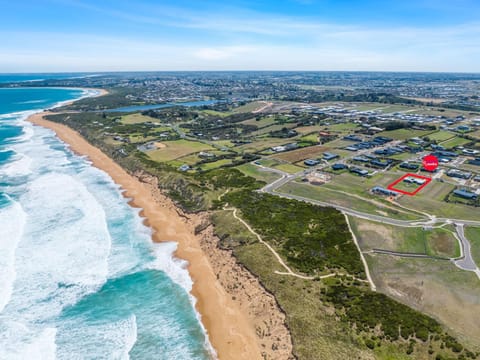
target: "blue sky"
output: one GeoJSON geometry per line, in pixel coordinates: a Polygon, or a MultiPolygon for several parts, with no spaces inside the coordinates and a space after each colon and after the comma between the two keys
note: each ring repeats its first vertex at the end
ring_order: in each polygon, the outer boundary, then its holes
{"type": "Polygon", "coordinates": [[[0,72],[112,71],[131,70],[360,70],[480,72],[480,1],[474,0],[287,0],[265,1],[243,0],[226,1],[208,0],[187,0],[165,1],[143,0],[130,1],[120,0],[0,0],[0,72]]]}

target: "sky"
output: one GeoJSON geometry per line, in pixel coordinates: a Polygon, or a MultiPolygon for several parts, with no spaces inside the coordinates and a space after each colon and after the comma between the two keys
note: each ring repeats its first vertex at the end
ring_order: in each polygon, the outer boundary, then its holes
{"type": "Polygon", "coordinates": [[[480,0],[230,0],[166,0],[0,0],[0,73],[19,72],[67,72],[203,70],[313,70],[467,72],[480,72],[480,0]]]}

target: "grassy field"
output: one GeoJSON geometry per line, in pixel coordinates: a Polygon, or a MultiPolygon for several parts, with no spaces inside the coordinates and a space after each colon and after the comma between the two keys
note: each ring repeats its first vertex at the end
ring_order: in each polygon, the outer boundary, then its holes
{"type": "Polygon", "coordinates": [[[313,145],[315,146],[311,146],[290,151],[277,154],[273,156],[274,158],[289,162],[294,163],[310,158],[316,158],[321,157],[323,153],[331,150],[332,149],[328,146],[313,145]]]}
{"type": "Polygon", "coordinates": [[[213,150],[213,147],[203,143],[193,141],[183,140],[178,140],[174,141],[166,141],[162,143],[167,146],[164,148],[146,152],[152,160],[160,162],[164,162],[172,160],[177,159],[186,155],[198,152],[203,151],[213,150]]]}
{"type": "Polygon", "coordinates": [[[385,224],[381,224],[358,218],[350,217],[350,222],[362,249],[364,250],[379,249],[403,252],[423,254],[434,256],[447,257],[457,257],[461,254],[458,242],[451,232],[445,229],[439,228],[425,230],[420,227],[405,228],[385,224]]]}
{"type": "Polygon", "coordinates": [[[419,219],[421,217],[416,215],[399,211],[389,208],[378,202],[374,203],[351,196],[351,195],[331,190],[324,185],[322,186],[316,186],[297,183],[288,183],[280,188],[277,192],[282,193],[291,194],[311,199],[330,203],[375,215],[387,216],[398,219],[411,220],[419,219]]]}
{"type": "Polygon", "coordinates": [[[263,102],[255,101],[254,102],[248,103],[242,106],[240,106],[232,110],[232,113],[242,113],[251,112],[256,110],[264,106],[265,105],[263,102]]]}
{"type": "Polygon", "coordinates": [[[337,124],[334,124],[326,126],[322,129],[335,132],[348,133],[352,132],[354,129],[358,128],[358,124],[350,123],[341,123],[337,124]]]}
{"type": "Polygon", "coordinates": [[[450,149],[457,146],[461,146],[471,142],[471,140],[465,139],[458,137],[456,137],[449,140],[442,142],[441,145],[448,149],[450,149]]]}
{"type": "Polygon", "coordinates": [[[289,139],[274,138],[268,137],[262,137],[257,139],[251,143],[245,144],[234,148],[234,149],[238,149],[240,151],[259,151],[273,147],[286,144],[290,142],[289,139]]]}
{"type": "Polygon", "coordinates": [[[225,117],[230,115],[231,114],[230,112],[226,112],[211,110],[202,110],[201,113],[208,115],[214,116],[225,117]]]}
{"type": "Polygon", "coordinates": [[[377,135],[389,137],[396,140],[404,140],[415,137],[422,137],[428,135],[434,131],[426,130],[422,130],[402,129],[396,129],[398,130],[386,131],[382,132],[377,135]]]}
{"type": "Polygon", "coordinates": [[[269,126],[275,124],[275,122],[274,117],[264,117],[259,120],[254,119],[256,118],[246,120],[241,122],[241,124],[249,125],[253,125],[259,127],[257,128],[261,128],[269,126]]]}
{"type": "Polygon", "coordinates": [[[480,130],[478,130],[476,131],[469,134],[469,135],[477,139],[480,139],[480,130]]]}
{"type": "Polygon", "coordinates": [[[316,133],[324,129],[326,127],[324,126],[318,125],[315,125],[311,126],[304,126],[295,128],[296,131],[301,134],[308,134],[314,132],[316,133]]]}
{"type": "Polygon", "coordinates": [[[159,120],[151,117],[149,116],[142,115],[141,113],[135,113],[123,116],[122,115],[121,122],[124,124],[138,124],[148,122],[159,123],[159,120]]]}
{"type": "Polygon", "coordinates": [[[295,124],[274,124],[260,129],[251,133],[253,134],[251,135],[256,136],[268,134],[271,132],[282,130],[284,128],[292,128],[296,126],[295,124]]]}
{"type": "Polygon", "coordinates": [[[465,230],[465,234],[471,245],[471,252],[473,257],[478,267],[480,264],[480,228],[478,227],[466,227],[465,230]]]}
{"type": "Polygon", "coordinates": [[[299,139],[301,141],[307,141],[315,143],[317,143],[319,142],[319,138],[318,133],[315,132],[308,135],[304,136],[299,139]]]}
{"type": "Polygon", "coordinates": [[[430,140],[434,140],[439,142],[448,140],[456,136],[454,133],[446,131],[439,131],[428,135],[428,136],[430,140]]]}
{"type": "Polygon", "coordinates": [[[238,169],[244,173],[244,174],[255,178],[258,180],[265,181],[266,183],[270,183],[280,178],[280,175],[267,171],[262,171],[258,166],[248,163],[235,167],[238,169]]]}
{"type": "Polygon", "coordinates": [[[478,301],[480,293],[480,283],[474,273],[461,270],[449,261],[441,260],[401,258],[378,254],[365,254],[374,281],[378,290],[404,303],[437,319],[474,351],[480,351],[480,302],[478,301]]]}
{"type": "Polygon", "coordinates": [[[200,165],[200,168],[203,170],[209,170],[217,168],[224,165],[231,164],[233,160],[229,159],[222,159],[217,161],[205,163],[200,165]]]}
{"type": "Polygon", "coordinates": [[[280,165],[275,165],[274,168],[292,174],[296,173],[300,171],[304,170],[304,168],[291,164],[278,164],[280,165]]]}

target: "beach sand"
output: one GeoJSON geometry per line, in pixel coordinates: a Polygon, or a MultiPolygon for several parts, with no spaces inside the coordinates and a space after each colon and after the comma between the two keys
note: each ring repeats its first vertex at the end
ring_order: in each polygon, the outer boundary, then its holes
{"type": "MultiPolygon", "coordinates": [[[[188,261],[188,269],[193,282],[192,294],[197,300],[196,307],[201,316],[201,321],[206,329],[211,343],[221,360],[234,360],[239,359],[252,360],[264,358],[265,350],[261,351],[255,329],[248,317],[238,304],[220,283],[214,270],[207,257],[202,250],[200,243],[200,237],[195,235],[192,226],[183,217],[179,215],[178,210],[171,201],[162,195],[157,187],[158,194],[155,194],[149,182],[143,182],[128,173],[121,167],[97,148],[91,145],[75,131],[64,125],[48,121],[42,118],[49,113],[43,112],[31,116],[29,120],[33,123],[53,130],[61,140],[69,144],[72,150],[81,155],[86,155],[92,162],[94,166],[108,173],[116,183],[120,185],[124,191],[124,196],[131,199],[130,205],[143,209],[141,213],[147,225],[154,229],[153,240],[158,242],[165,241],[174,241],[179,244],[175,256],[188,261]]],[[[271,359],[289,358],[289,356],[266,356],[271,359]]],[[[272,349],[266,349],[269,353],[272,349]]]]}

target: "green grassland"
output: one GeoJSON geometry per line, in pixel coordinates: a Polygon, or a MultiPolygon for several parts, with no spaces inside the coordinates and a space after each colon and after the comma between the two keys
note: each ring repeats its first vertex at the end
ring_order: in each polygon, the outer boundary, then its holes
{"type": "Polygon", "coordinates": [[[135,113],[131,114],[125,115],[121,117],[121,122],[124,124],[139,124],[143,123],[148,122],[158,123],[160,121],[157,119],[153,118],[149,116],[142,115],[141,113],[135,113]]]}
{"type": "Polygon", "coordinates": [[[355,129],[358,128],[358,124],[356,124],[348,122],[349,123],[346,123],[332,124],[324,127],[323,130],[333,131],[334,132],[349,133],[355,129]]]}
{"type": "Polygon", "coordinates": [[[431,316],[440,321],[455,336],[466,346],[475,351],[480,351],[480,305],[478,298],[480,291],[480,283],[474,273],[461,270],[452,263],[444,260],[422,259],[403,258],[380,254],[365,254],[374,281],[379,291],[388,295],[403,303],[431,316]]]}
{"type": "Polygon", "coordinates": [[[391,217],[391,218],[407,220],[413,220],[421,218],[421,216],[399,209],[390,208],[379,203],[373,203],[367,200],[369,199],[364,200],[354,197],[347,193],[343,193],[329,189],[324,186],[317,186],[298,183],[288,183],[278,189],[279,193],[291,194],[328,203],[346,207],[371,214],[391,217]]]}
{"type": "Polygon", "coordinates": [[[202,151],[214,150],[212,146],[199,142],[186,140],[182,140],[170,141],[166,141],[162,143],[166,145],[166,148],[159,149],[147,152],[148,155],[152,160],[160,162],[164,162],[172,160],[177,159],[186,155],[202,151]]]}
{"type": "Polygon", "coordinates": [[[466,139],[456,136],[458,137],[442,142],[441,145],[448,149],[449,149],[453,148],[457,146],[462,146],[472,141],[467,139],[466,139]]]}
{"type": "Polygon", "coordinates": [[[441,228],[435,228],[426,230],[421,227],[399,227],[391,225],[378,223],[353,217],[349,217],[351,226],[356,235],[362,250],[367,250],[378,249],[410,253],[423,254],[438,257],[454,258],[460,256],[460,250],[458,241],[451,231],[441,228]]]}
{"type": "Polygon", "coordinates": [[[381,109],[379,111],[385,114],[400,112],[409,111],[414,109],[414,107],[405,105],[389,105],[391,106],[384,107],[381,109]]]}
{"type": "Polygon", "coordinates": [[[271,117],[266,116],[268,117],[263,117],[258,120],[255,118],[243,121],[240,123],[247,125],[253,125],[259,127],[257,128],[262,128],[276,124],[275,123],[275,118],[270,116],[271,117]]]}
{"type": "Polygon", "coordinates": [[[378,135],[382,136],[389,137],[395,140],[404,140],[415,137],[423,137],[428,135],[432,133],[434,131],[428,130],[421,130],[405,129],[401,128],[403,129],[398,129],[390,131],[385,131],[378,134],[378,135]]]}
{"type": "Polygon", "coordinates": [[[274,168],[292,174],[296,173],[300,171],[304,170],[304,168],[291,164],[278,164],[280,165],[275,165],[274,168]]]}
{"type": "Polygon", "coordinates": [[[318,143],[319,142],[319,138],[318,133],[315,132],[304,136],[299,139],[301,141],[306,141],[314,143],[318,143]]]}
{"type": "Polygon", "coordinates": [[[262,171],[258,166],[248,163],[235,167],[239,170],[246,175],[265,182],[270,183],[280,178],[280,175],[273,173],[269,171],[262,171]]]}
{"type": "Polygon", "coordinates": [[[452,138],[456,136],[456,134],[451,132],[445,131],[439,131],[428,135],[428,137],[430,140],[434,140],[438,142],[445,141],[452,138]]]}
{"type": "Polygon", "coordinates": [[[398,201],[401,205],[431,214],[441,217],[456,219],[478,220],[480,217],[480,208],[462,205],[444,201],[455,186],[450,184],[438,182],[434,180],[414,196],[402,196],[398,201]]]}
{"type": "Polygon", "coordinates": [[[471,245],[471,250],[472,256],[475,261],[477,265],[480,265],[480,228],[478,227],[466,227],[465,230],[465,234],[471,245]]]}

